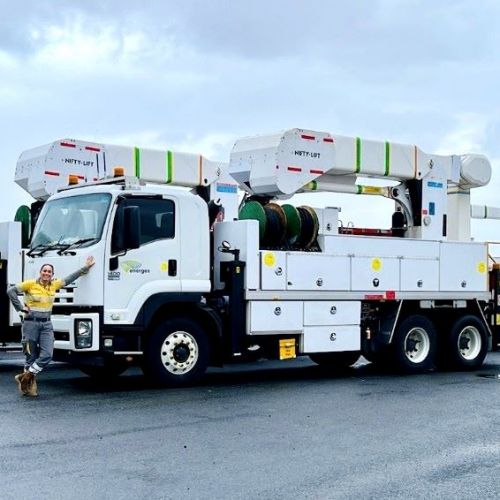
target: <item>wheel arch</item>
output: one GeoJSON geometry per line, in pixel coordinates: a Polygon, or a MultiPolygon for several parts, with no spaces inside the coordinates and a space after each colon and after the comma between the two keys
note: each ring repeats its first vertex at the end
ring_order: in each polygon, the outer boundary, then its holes
{"type": "Polygon", "coordinates": [[[206,333],[208,339],[210,351],[210,365],[221,366],[223,361],[222,348],[222,323],[221,319],[215,310],[203,303],[193,301],[171,300],[156,308],[153,313],[144,329],[143,338],[145,343],[157,326],[164,321],[175,318],[185,318],[197,323],[200,328],[206,333]]]}
{"type": "Polygon", "coordinates": [[[444,332],[449,331],[453,324],[459,319],[467,315],[473,315],[482,323],[486,330],[489,339],[492,339],[492,332],[481,305],[477,299],[466,301],[465,307],[454,307],[453,301],[432,301],[432,307],[422,307],[422,302],[428,303],[424,301],[402,300],[397,308],[393,310],[392,314],[384,318],[381,322],[381,334],[379,340],[384,344],[388,345],[392,343],[395,331],[401,323],[410,315],[417,314],[424,316],[434,323],[438,334],[438,339],[441,337],[440,332],[444,332]]]}

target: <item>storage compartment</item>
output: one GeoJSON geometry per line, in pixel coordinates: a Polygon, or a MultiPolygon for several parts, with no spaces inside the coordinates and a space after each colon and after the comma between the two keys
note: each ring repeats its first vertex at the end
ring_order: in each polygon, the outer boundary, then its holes
{"type": "Polygon", "coordinates": [[[483,243],[472,243],[442,242],[440,250],[440,291],[488,291],[487,245],[483,243]]]}
{"type": "Polygon", "coordinates": [[[382,293],[387,290],[399,290],[399,282],[400,276],[399,263],[399,259],[387,257],[353,257],[351,261],[352,287],[352,291],[370,291],[382,293]]]}
{"type": "Polygon", "coordinates": [[[286,252],[264,251],[260,251],[261,290],[286,290],[286,252]]]}
{"type": "Polygon", "coordinates": [[[328,255],[307,253],[309,254],[287,254],[287,290],[313,290],[317,291],[326,290],[340,290],[344,291],[349,290],[350,282],[349,257],[334,256],[328,255]]]}
{"type": "Polygon", "coordinates": [[[331,352],[356,351],[360,350],[361,340],[360,325],[340,325],[338,326],[309,326],[304,328],[304,333],[302,337],[302,345],[301,352],[306,353],[331,352]]]}
{"type": "Polygon", "coordinates": [[[401,291],[438,291],[439,287],[439,264],[438,260],[410,259],[403,258],[405,259],[401,259],[401,291]]]}
{"type": "Polygon", "coordinates": [[[360,320],[360,315],[361,303],[357,301],[313,301],[309,302],[304,302],[304,326],[336,325],[350,325],[359,324],[360,320]]]}
{"type": "Polygon", "coordinates": [[[249,334],[259,334],[289,332],[290,333],[301,333],[303,329],[303,301],[254,301],[249,303],[249,334]]]}

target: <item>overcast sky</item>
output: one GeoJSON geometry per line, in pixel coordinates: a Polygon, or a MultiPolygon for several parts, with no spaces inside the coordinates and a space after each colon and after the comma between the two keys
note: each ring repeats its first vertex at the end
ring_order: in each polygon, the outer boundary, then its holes
{"type": "MultiPolygon", "coordinates": [[[[473,191],[473,202],[500,206],[500,29],[500,2],[494,0],[468,1],[370,0],[364,1],[302,0],[260,0],[98,1],[0,0],[0,65],[1,171],[4,189],[0,209],[0,220],[11,220],[18,206],[31,200],[13,181],[16,161],[21,151],[66,137],[102,142],[198,152],[216,160],[227,160],[235,138],[298,127],[346,135],[415,144],[427,152],[453,153],[480,152],[491,158],[494,172],[491,186],[473,191]]],[[[360,207],[352,217],[359,225],[383,205],[370,198],[367,203],[354,202],[360,207]]],[[[500,240],[500,221],[491,226],[476,222],[472,228],[477,236],[500,240]]],[[[327,203],[336,207],[345,199],[333,196],[327,203]]]]}

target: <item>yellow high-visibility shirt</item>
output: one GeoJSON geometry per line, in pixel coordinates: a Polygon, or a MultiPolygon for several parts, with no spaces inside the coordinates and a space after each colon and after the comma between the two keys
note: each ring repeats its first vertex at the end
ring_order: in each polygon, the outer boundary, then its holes
{"type": "Polygon", "coordinates": [[[24,303],[31,311],[46,312],[51,312],[55,297],[55,293],[64,286],[65,282],[61,279],[54,279],[49,284],[44,286],[37,280],[26,280],[17,285],[18,292],[24,292],[24,303]]]}

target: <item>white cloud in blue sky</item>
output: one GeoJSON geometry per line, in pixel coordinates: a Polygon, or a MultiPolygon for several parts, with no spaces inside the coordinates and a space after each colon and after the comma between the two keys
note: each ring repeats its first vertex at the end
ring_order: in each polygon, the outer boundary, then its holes
{"type": "MultiPolygon", "coordinates": [[[[15,162],[23,150],[64,137],[200,152],[215,159],[226,160],[236,137],[299,127],[420,145],[425,151],[450,153],[479,152],[488,155],[494,164],[493,185],[474,192],[474,201],[500,205],[495,199],[500,183],[500,120],[500,66],[498,62],[500,3],[493,1],[409,1],[381,0],[350,2],[320,0],[192,1],[93,1],[80,2],[39,0],[13,2],[0,0],[0,109],[2,140],[0,170],[8,191],[0,208],[0,220],[11,219],[18,205],[30,199],[13,182],[15,162]]],[[[367,205],[358,201],[352,217],[361,225],[363,216],[373,218],[375,200],[371,197],[367,205]]],[[[327,204],[338,205],[337,197],[327,204]]]]}

